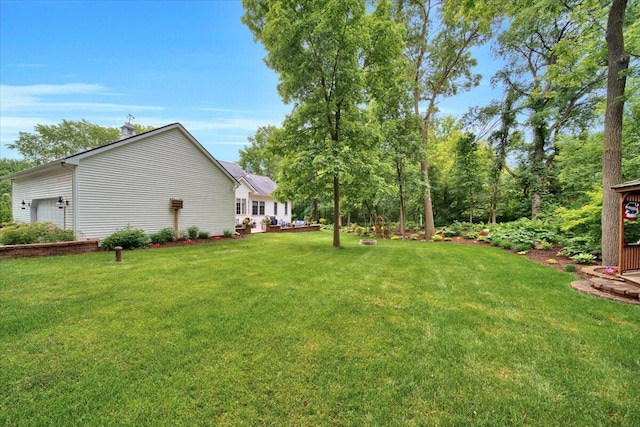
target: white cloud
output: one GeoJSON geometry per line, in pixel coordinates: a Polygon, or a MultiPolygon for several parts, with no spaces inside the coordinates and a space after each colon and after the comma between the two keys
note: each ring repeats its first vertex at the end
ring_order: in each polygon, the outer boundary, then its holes
{"type": "Polygon", "coordinates": [[[162,107],[153,106],[133,105],[87,101],[75,99],[87,96],[93,99],[97,96],[104,96],[113,95],[103,86],[98,84],[70,83],[71,84],[52,85],[44,84],[24,86],[0,85],[0,112],[5,113],[12,112],[27,111],[31,113],[43,111],[83,110],[98,111],[130,111],[161,110],[162,107]],[[67,100],[69,96],[74,97],[72,101],[67,100]]]}

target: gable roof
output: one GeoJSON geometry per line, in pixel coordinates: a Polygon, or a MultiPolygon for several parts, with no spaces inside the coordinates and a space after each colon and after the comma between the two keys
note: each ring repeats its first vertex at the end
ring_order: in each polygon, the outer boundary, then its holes
{"type": "Polygon", "coordinates": [[[235,163],[220,161],[220,163],[233,177],[239,181],[242,180],[247,183],[256,194],[268,196],[277,188],[277,184],[270,178],[266,176],[248,173],[235,163]]]}
{"type": "Polygon", "coordinates": [[[45,174],[64,167],[64,165],[72,165],[77,166],[81,159],[88,157],[156,135],[172,130],[177,129],[213,163],[217,167],[232,181],[236,182],[235,177],[224,167],[180,124],[176,122],[172,124],[167,125],[145,132],[122,139],[97,147],[86,150],[48,163],[0,177],[0,179],[16,179],[45,174]]]}

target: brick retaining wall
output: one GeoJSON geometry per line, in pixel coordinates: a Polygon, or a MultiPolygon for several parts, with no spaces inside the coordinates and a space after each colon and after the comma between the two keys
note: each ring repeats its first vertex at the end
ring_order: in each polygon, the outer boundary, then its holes
{"type": "Polygon", "coordinates": [[[29,244],[0,246],[0,259],[6,259],[28,257],[39,257],[56,255],[77,254],[95,252],[99,250],[99,239],[92,239],[88,240],[68,242],[48,243],[29,244]]]}

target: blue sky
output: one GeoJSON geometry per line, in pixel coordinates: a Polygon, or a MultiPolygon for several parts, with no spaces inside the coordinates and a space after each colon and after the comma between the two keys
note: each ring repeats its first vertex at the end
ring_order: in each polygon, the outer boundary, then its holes
{"type": "MultiPolygon", "coordinates": [[[[19,158],[20,154],[5,147],[16,140],[19,131],[32,132],[34,124],[55,124],[64,120],[86,120],[104,126],[121,126],[129,113],[135,117],[134,124],[158,126],[180,121],[216,159],[237,162],[238,152],[259,127],[267,124],[280,125],[290,108],[283,104],[277,92],[278,76],[262,63],[265,52],[260,44],[254,43],[250,31],[240,21],[243,11],[241,1],[186,0],[180,1],[160,0],[114,1],[0,0],[0,157],[19,158]]],[[[471,94],[465,94],[441,104],[444,113],[461,114],[470,105],[489,103],[491,97],[487,74],[482,86],[471,94]]]]}

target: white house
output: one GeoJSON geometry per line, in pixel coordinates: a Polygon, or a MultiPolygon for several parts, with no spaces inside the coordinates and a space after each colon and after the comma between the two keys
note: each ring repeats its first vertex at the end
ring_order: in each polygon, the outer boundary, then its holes
{"type": "Polygon", "coordinates": [[[291,224],[291,201],[280,202],[272,197],[272,193],[277,187],[276,183],[266,176],[251,174],[244,171],[241,167],[236,164],[228,162],[220,161],[223,167],[240,183],[235,192],[235,215],[236,225],[242,224],[244,218],[249,218],[256,223],[258,230],[264,217],[275,217],[279,223],[291,224]]]}
{"type": "Polygon", "coordinates": [[[180,123],[175,123],[135,136],[129,123],[122,127],[123,135],[118,141],[3,177],[12,181],[13,218],[17,222],[35,222],[52,221],[63,228],[72,230],[77,238],[103,238],[128,225],[152,233],[177,224],[180,231],[192,225],[213,235],[221,235],[227,230],[232,231],[235,225],[234,210],[235,189],[240,184],[180,123]]]}

